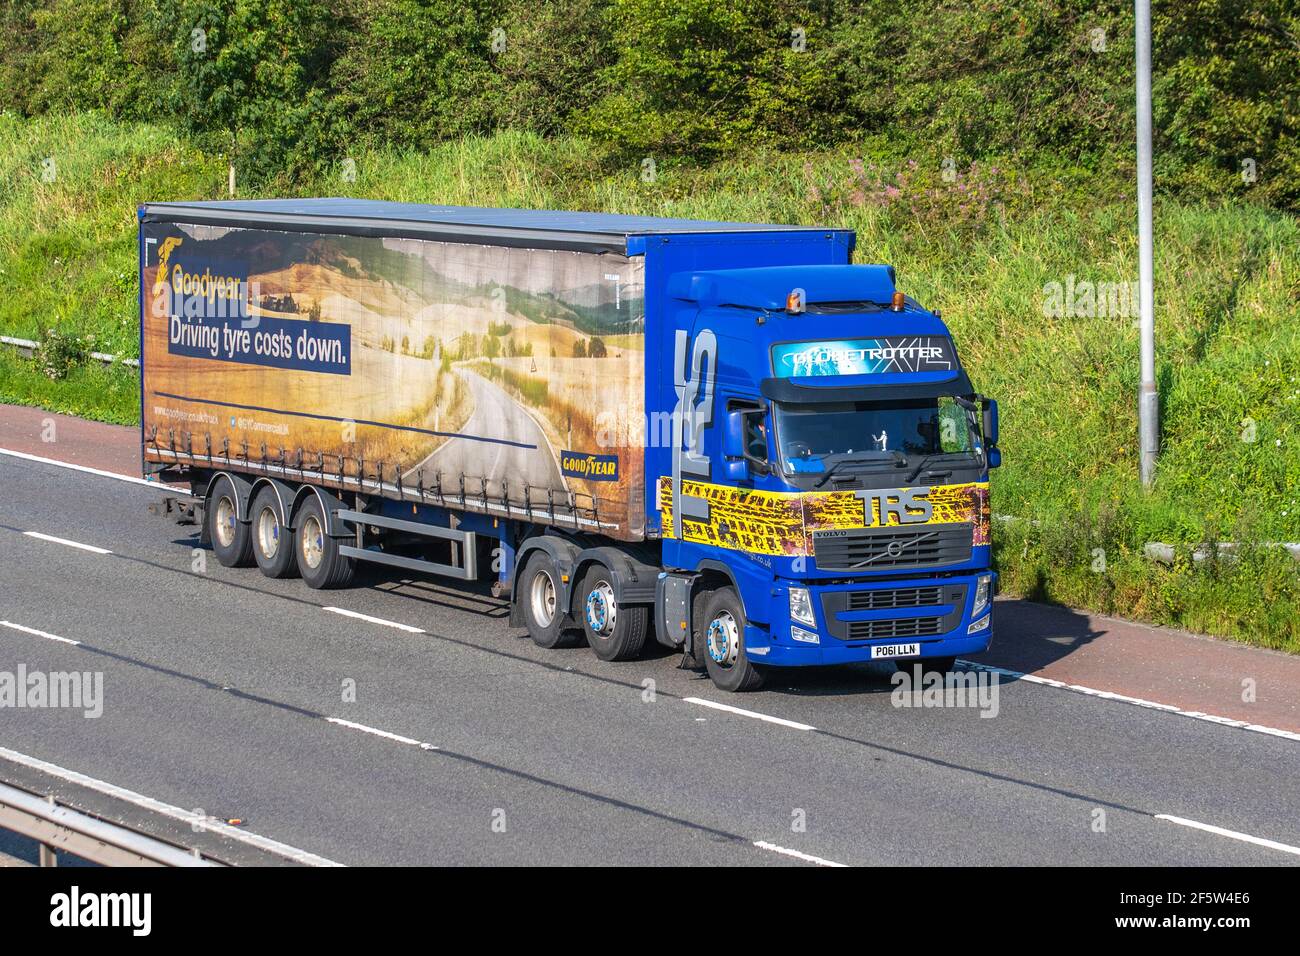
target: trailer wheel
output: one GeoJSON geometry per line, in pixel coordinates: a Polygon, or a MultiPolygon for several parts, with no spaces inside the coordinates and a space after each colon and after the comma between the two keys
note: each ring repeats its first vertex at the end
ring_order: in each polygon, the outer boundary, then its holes
{"type": "Polygon", "coordinates": [[[296,576],[298,572],[295,543],[291,531],[281,523],[279,515],[278,498],[273,488],[264,485],[254,497],[251,509],[250,528],[254,559],[263,574],[272,578],[284,578],[296,576]]]}
{"type": "Polygon", "coordinates": [[[218,477],[210,489],[205,506],[205,517],[208,533],[215,556],[222,565],[228,567],[249,567],[254,563],[253,546],[248,523],[238,520],[238,496],[232,481],[224,475],[218,477]]]}
{"type": "Polygon", "coordinates": [[[530,637],[537,646],[550,649],[576,645],[579,632],[575,628],[563,626],[564,610],[560,603],[562,592],[560,574],[552,557],[539,549],[528,556],[520,575],[516,593],[530,637]]]}
{"type": "Polygon", "coordinates": [[[355,569],[355,560],[340,554],[338,540],[327,534],[327,519],[320,503],[315,494],[305,498],[297,515],[294,541],[297,564],[305,583],[315,589],[328,589],[345,587],[351,582],[355,569]]]}
{"type": "Polygon", "coordinates": [[[588,571],[575,594],[574,615],[582,620],[584,632],[590,645],[598,658],[608,661],[621,661],[633,659],[640,654],[648,634],[648,609],[644,606],[620,607],[615,599],[611,573],[602,565],[596,564],[588,571]]]}
{"type": "Polygon", "coordinates": [[[712,681],[720,689],[731,692],[745,692],[758,689],[763,684],[763,673],[748,660],[743,641],[745,619],[743,605],[735,589],[729,586],[712,591],[706,602],[702,626],[705,665],[712,681]]]}

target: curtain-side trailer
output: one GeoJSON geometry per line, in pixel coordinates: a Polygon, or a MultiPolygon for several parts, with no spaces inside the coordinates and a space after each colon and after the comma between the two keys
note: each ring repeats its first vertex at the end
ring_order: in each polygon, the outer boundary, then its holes
{"type": "Polygon", "coordinates": [[[731,691],[758,687],[764,667],[884,659],[949,666],[954,655],[982,650],[991,635],[988,469],[997,464],[996,405],[974,392],[941,319],[896,291],[890,267],[850,265],[851,231],[578,213],[429,206],[344,199],[153,203],[139,209],[142,453],[145,474],[189,483],[203,510],[202,537],[221,562],[325,588],[346,586],[360,561],[471,580],[488,579],[511,603],[511,618],[544,647],[585,639],[604,660],[634,658],[652,634],[731,691]]]}

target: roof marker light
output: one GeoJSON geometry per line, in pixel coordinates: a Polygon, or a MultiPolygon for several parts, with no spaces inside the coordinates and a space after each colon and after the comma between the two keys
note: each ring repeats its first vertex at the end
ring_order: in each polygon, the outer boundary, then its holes
{"type": "Polygon", "coordinates": [[[905,294],[901,291],[894,291],[892,299],[892,311],[899,312],[903,311],[905,302],[905,294]]]}
{"type": "Polygon", "coordinates": [[[802,314],[805,310],[805,291],[801,288],[795,288],[788,294],[786,302],[786,311],[790,314],[802,314]]]}

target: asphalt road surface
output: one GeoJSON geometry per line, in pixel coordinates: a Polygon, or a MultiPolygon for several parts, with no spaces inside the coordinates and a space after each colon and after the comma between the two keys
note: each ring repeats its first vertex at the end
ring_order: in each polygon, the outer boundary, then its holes
{"type": "Polygon", "coordinates": [[[59,777],[75,798],[147,801],[162,809],[137,824],[177,829],[175,808],[243,822],[234,829],[264,857],[353,864],[1071,864],[1300,864],[1300,742],[1023,680],[1000,684],[996,717],[974,708],[894,707],[888,669],[875,667],[787,672],[760,694],[727,696],[656,650],[636,663],[602,663],[585,648],[545,652],[507,624],[505,603],[449,584],[368,577],[352,590],[325,592],[218,565],[189,529],[145,512],[160,489],[0,456],[0,670],[102,672],[102,717],[85,717],[80,709],[0,709],[0,777],[59,777]]]}
{"type": "MultiPolygon", "coordinates": [[[[476,373],[462,367],[455,370],[469,388],[475,408],[460,432],[468,436],[490,436],[512,443],[479,441],[469,437],[449,439],[405,476],[411,479],[421,467],[429,476],[441,470],[445,481],[458,479],[463,470],[475,479],[486,478],[487,497],[501,498],[503,480],[509,483],[512,500],[520,501],[523,485],[529,486],[531,503],[544,505],[547,501],[545,489],[564,489],[566,485],[559,471],[555,455],[542,429],[526,411],[500,387],[476,373]],[[488,462],[487,469],[475,466],[479,462],[488,462]],[[465,468],[464,462],[476,463],[465,468]]],[[[476,479],[467,485],[467,492],[474,495],[481,489],[476,479]]]]}

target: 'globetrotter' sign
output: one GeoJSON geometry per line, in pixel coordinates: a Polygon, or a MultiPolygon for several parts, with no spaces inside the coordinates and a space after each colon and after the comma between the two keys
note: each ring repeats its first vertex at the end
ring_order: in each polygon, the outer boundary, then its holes
{"type": "Polygon", "coordinates": [[[891,336],[868,339],[839,340],[777,344],[772,350],[774,375],[779,378],[873,374],[898,372],[956,371],[957,361],[950,337],[945,336],[891,336]]]}

